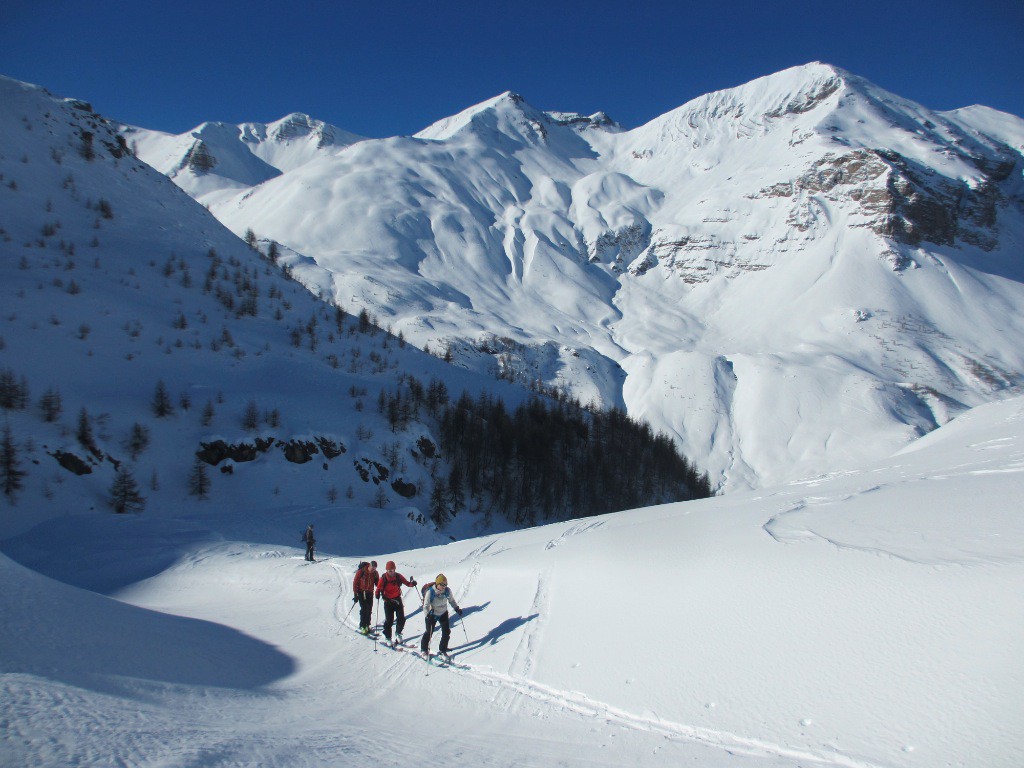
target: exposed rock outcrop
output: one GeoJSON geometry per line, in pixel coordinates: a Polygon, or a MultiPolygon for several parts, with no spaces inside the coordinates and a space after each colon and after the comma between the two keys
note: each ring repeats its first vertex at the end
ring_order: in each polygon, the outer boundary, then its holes
{"type": "Polygon", "coordinates": [[[260,455],[266,452],[274,443],[274,437],[267,438],[256,438],[252,443],[244,442],[229,444],[221,439],[207,443],[200,443],[200,448],[196,453],[197,458],[212,466],[216,466],[225,459],[230,459],[237,463],[241,463],[255,460],[260,455]]]}
{"type": "Polygon", "coordinates": [[[998,182],[1007,178],[1014,167],[1013,161],[987,163],[976,158],[978,167],[987,171],[986,179],[979,185],[951,181],[893,151],[874,149],[859,149],[842,154],[829,154],[817,161],[796,180],[768,186],[752,197],[790,197],[799,200],[805,193],[818,194],[837,202],[850,201],[865,218],[863,225],[879,235],[903,244],[915,246],[925,242],[941,245],[954,245],[959,240],[989,250],[996,246],[997,207],[1001,200],[998,182]]]}
{"type": "Polygon", "coordinates": [[[417,493],[417,488],[415,484],[404,481],[402,478],[396,478],[391,484],[392,489],[399,495],[405,498],[413,498],[417,493]]]}
{"type": "Polygon", "coordinates": [[[79,476],[92,473],[92,467],[84,460],[75,454],[59,450],[49,454],[54,457],[63,468],[79,476]]]}
{"type": "Polygon", "coordinates": [[[387,468],[378,462],[364,457],[364,458],[354,460],[353,464],[356,470],[364,482],[372,482],[377,485],[388,479],[390,472],[387,468]]]}
{"type": "Polygon", "coordinates": [[[287,442],[279,442],[278,446],[282,448],[285,458],[292,463],[301,464],[305,463],[311,460],[313,455],[319,453],[319,449],[314,441],[293,439],[287,442]]]}

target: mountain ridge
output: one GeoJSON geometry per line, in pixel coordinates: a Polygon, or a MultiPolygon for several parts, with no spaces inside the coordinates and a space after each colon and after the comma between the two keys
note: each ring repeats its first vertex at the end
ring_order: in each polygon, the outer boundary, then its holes
{"type": "Polygon", "coordinates": [[[897,448],[967,407],[1017,390],[1024,380],[1020,323],[1005,321],[995,308],[1023,309],[1019,252],[1024,242],[1024,121],[978,108],[938,114],[837,67],[815,62],[700,97],[633,130],[565,130],[510,91],[442,120],[415,137],[364,141],[247,189],[196,197],[237,234],[251,229],[316,262],[317,269],[295,274],[324,295],[380,313],[418,346],[451,346],[464,366],[565,387],[582,399],[620,406],[674,436],[724,487],[744,487],[829,471],[897,448]],[[772,435],[757,426],[756,412],[772,413],[794,433],[772,435]],[[850,405],[835,407],[832,391],[850,391],[850,405]]]}

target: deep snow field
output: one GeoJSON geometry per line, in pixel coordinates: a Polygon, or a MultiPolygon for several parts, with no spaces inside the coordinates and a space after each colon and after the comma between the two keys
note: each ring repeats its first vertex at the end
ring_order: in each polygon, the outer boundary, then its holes
{"type": "MultiPolygon", "coordinates": [[[[679,766],[1019,766],[1024,763],[1024,451],[1024,397],[971,410],[882,463],[784,486],[620,513],[404,552],[379,551],[407,522],[399,513],[319,508],[218,509],[175,519],[163,516],[68,515],[1,542],[0,764],[14,766],[679,766]],[[357,635],[350,583],[357,561],[372,556],[422,583],[443,570],[466,614],[453,625],[452,645],[463,668],[440,668],[357,635]],[[305,564],[297,537],[308,521],[317,524],[320,562],[305,564]]],[[[408,644],[418,637],[423,617],[413,589],[406,594],[408,644]]]]}

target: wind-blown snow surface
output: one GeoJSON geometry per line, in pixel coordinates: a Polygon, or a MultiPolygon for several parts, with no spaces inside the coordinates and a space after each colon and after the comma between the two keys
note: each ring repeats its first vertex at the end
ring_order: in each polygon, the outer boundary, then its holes
{"type": "MultiPolygon", "coordinates": [[[[287,524],[275,534],[268,515],[252,536],[252,511],[225,507],[176,519],[69,517],[3,543],[0,648],[4,761],[12,765],[421,765],[440,761],[479,766],[621,765],[784,766],[1020,766],[1024,747],[1024,519],[1024,398],[974,408],[885,462],[802,482],[696,502],[650,508],[406,552],[375,552],[381,530],[355,522],[321,532],[322,562],[304,564],[287,524]],[[372,554],[422,583],[443,569],[466,613],[451,635],[462,669],[439,669],[355,634],[350,581],[357,559],[372,554]],[[144,574],[137,567],[155,555],[169,563],[144,574]],[[73,585],[104,584],[109,598],[73,585]]],[[[415,639],[422,618],[411,591],[406,636],[415,639]]]]}
{"type": "MultiPolygon", "coordinates": [[[[684,452],[730,489],[815,475],[886,455],[969,407],[1001,397],[1024,383],[1024,267],[1019,256],[1024,248],[1024,121],[980,106],[938,114],[832,66],[815,62],[700,98],[627,132],[606,118],[541,112],[513,93],[503,94],[407,137],[358,142],[338,151],[323,152],[275,177],[242,189],[213,171],[179,173],[174,179],[239,235],[249,227],[319,265],[295,274],[350,307],[369,306],[419,346],[451,343],[465,364],[510,370],[569,388],[581,398],[622,406],[676,437],[684,452]]],[[[164,160],[139,143],[140,156],[164,170],[164,160]]]]}

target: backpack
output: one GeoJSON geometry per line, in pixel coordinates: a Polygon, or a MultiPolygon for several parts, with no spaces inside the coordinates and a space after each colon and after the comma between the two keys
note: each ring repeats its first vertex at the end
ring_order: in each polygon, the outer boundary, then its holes
{"type": "Polygon", "coordinates": [[[436,582],[429,582],[421,587],[421,598],[425,599],[426,592],[434,586],[436,582]]]}

